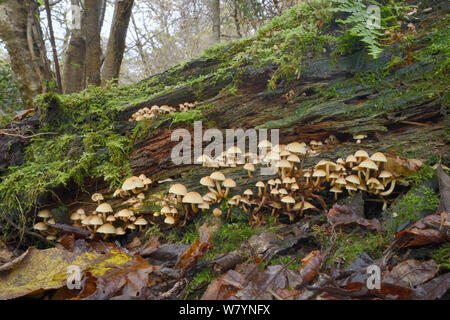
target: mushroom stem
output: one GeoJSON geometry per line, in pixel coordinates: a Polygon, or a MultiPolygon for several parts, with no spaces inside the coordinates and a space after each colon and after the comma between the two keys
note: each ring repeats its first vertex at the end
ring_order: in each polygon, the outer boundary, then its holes
{"type": "Polygon", "coordinates": [[[197,207],[196,207],[194,203],[192,203],[191,206],[194,213],[197,213],[199,211],[197,207]]]}
{"type": "Polygon", "coordinates": [[[226,192],[225,190],[224,198],[227,198],[228,194],[229,194],[230,188],[228,187],[226,187],[226,192]]]}
{"type": "Polygon", "coordinates": [[[393,191],[395,187],[396,181],[397,180],[392,180],[391,183],[390,189],[384,192],[380,193],[381,196],[385,196],[390,195],[393,191]]]}
{"type": "Polygon", "coordinates": [[[223,193],[219,183],[217,180],[215,181],[218,192],[219,197],[223,197],[223,193]]]}

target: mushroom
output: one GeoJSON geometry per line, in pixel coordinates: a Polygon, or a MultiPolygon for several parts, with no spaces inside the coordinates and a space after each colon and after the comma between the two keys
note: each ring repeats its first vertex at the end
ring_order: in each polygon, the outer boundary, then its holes
{"type": "Polygon", "coordinates": [[[385,155],[384,154],[380,152],[375,152],[370,158],[371,160],[375,162],[377,166],[380,166],[381,163],[387,163],[387,159],[385,155]]]}
{"type": "Polygon", "coordinates": [[[175,224],[176,221],[175,221],[174,217],[170,216],[166,216],[165,221],[164,219],[164,223],[171,225],[175,224]]]}
{"type": "Polygon", "coordinates": [[[247,170],[248,174],[248,178],[252,178],[251,172],[254,172],[255,170],[255,168],[253,164],[252,163],[249,163],[245,164],[243,168],[246,170],[247,170]]]}
{"type": "Polygon", "coordinates": [[[312,177],[315,177],[316,179],[315,183],[313,184],[316,186],[318,186],[320,182],[320,178],[322,177],[326,177],[326,175],[327,175],[325,171],[321,169],[317,169],[315,170],[314,171],[312,177]]]}
{"type": "Polygon", "coordinates": [[[177,199],[177,200],[180,204],[182,200],[182,196],[183,196],[187,194],[187,190],[185,186],[181,184],[178,183],[171,186],[169,190],[169,193],[176,195],[177,199]]]}
{"type": "Polygon", "coordinates": [[[96,215],[94,215],[90,217],[89,221],[89,225],[92,225],[94,229],[95,233],[96,232],[99,225],[100,227],[103,223],[103,221],[101,217],[96,215]]]}
{"type": "Polygon", "coordinates": [[[106,240],[107,236],[110,234],[116,234],[116,230],[114,226],[113,225],[109,223],[105,223],[98,228],[97,232],[103,234],[104,234],[103,239],[106,240]]]}
{"type": "Polygon", "coordinates": [[[369,158],[369,156],[367,152],[363,150],[359,150],[357,151],[356,151],[354,155],[357,160],[358,163],[360,163],[364,160],[369,158]]]}
{"type": "Polygon", "coordinates": [[[82,220],[81,219],[81,217],[79,213],[77,212],[75,212],[71,214],[70,219],[71,220],[73,221],[75,226],[79,226],[78,221],[82,220]]]}
{"type": "Polygon", "coordinates": [[[252,190],[248,189],[247,188],[244,192],[245,197],[246,195],[247,200],[250,200],[250,196],[254,195],[253,194],[252,190]]]}
{"type": "Polygon", "coordinates": [[[362,142],[360,141],[368,137],[366,136],[368,135],[362,134],[357,134],[359,135],[355,135],[354,134],[353,139],[356,140],[356,143],[359,144],[362,142]]]}
{"type": "Polygon", "coordinates": [[[138,218],[134,221],[134,225],[140,226],[139,227],[139,231],[142,231],[142,228],[143,226],[148,224],[148,222],[144,219],[146,218],[140,217],[138,218]]]}
{"type": "Polygon", "coordinates": [[[218,171],[214,171],[210,176],[210,177],[214,182],[215,180],[216,187],[221,198],[222,196],[223,198],[223,193],[219,182],[224,181],[225,179],[225,177],[222,172],[218,171]]]}
{"type": "MultiPolygon", "coordinates": [[[[182,202],[187,204],[191,204],[192,209],[194,213],[197,213],[198,211],[198,207],[197,209],[196,204],[201,204],[203,201],[203,199],[201,195],[196,192],[189,192],[183,197],[182,202]]],[[[186,218],[187,216],[187,212],[189,211],[186,211],[186,218]]]]}
{"type": "Polygon", "coordinates": [[[128,209],[123,209],[116,213],[115,217],[120,219],[124,221],[125,222],[127,222],[130,217],[134,215],[133,211],[132,211],[128,209]]]}
{"type": "Polygon", "coordinates": [[[288,195],[284,197],[281,200],[281,202],[286,203],[288,213],[289,212],[291,211],[291,204],[295,204],[295,199],[292,197],[288,195]]]}
{"type": "Polygon", "coordinates": [[[91,197],[92,201],[97,202],[98,205],[100,205],[100,202],[105,199],[104,198],[101,193],[94,193],[91,197]]]}
{"type": "Polygon", "coordinates": [[[47,225],[43,222],[39,222],[37,223],[33,226],[34,231],[35,230],[38,230],[41,235],[43,235],[45,230],[46,232],[48,229],[47,225]]]}
{"type": "Polygon", "coordinates": [[[394,175],[390,172],[386,170],[382,170],[378,176],[378,178],[381,178],[384,186],[388,185],[387,184],[393,176],[394,175]]]}
{"type": "Polygon", "coordinates": [[[264,190],[264,194],[266,193],[266,186],[262,181],[258,181],[255,186],[258,188],[258,194],[260,197],[263,193],[262,192],[262,188],[265,188],[264,190]]]}
{"type": "Polygon", "coordinates": [[[330,189],[331,190],[329,191],[334,193],[334,200],[337,201],[337,195],[338,193],[342,193],[343,192],[340,187],[336,186],[335,186],[330,189]]]}
{"type": "Polygon", "coordinates": [[[125,232],[122,227],[118,227],[117,229],[116,227],[116,231],[115,234],[120,236],[121,235],[125,235],[125,232]]]}
{"type": "Polygon", "coordinates": [[[48,217],[49,219],[52,215],[50,211],[51,210],[45,209],[41,210],[40,210],[37,215],[38,217],[43,218],[43,219],[46,224],[48,217]]]}
{"type": "Polygon", "coordinates": [[[284,178],[286,173],[286,169],[290,169],[289,170],[292,168],[292,164],[287,160],[281,159],[283,160],[278,161],[276,167],[280,168],[281,173],[282,177],[283,178],[284,178]]]}
{"type": "Polygon", "coordinates": [[[307,150],[306,151],[306,146],[304,143],[294,142],[287,145],[286,145],[285,149],[290,152],[297,154],[305,155],[307,150]]]}
{"type": "Polygon", "coordinates": [[[198,208],[202,210],[203,211],[204,211],[210,208],[210,207],[209,203],[204,201],[203,203],[202,201],[202,203],[198,205],[198,208]]]}
{"type": "Polygon", "coordinates": [[[139,189],[143,189],[145,186],[142,180],[137,177],[133,176],[127,179],[126,179],[122,186],[122,190],[128,193],[128,191],[131,191],[136,194],[141,193],[137,190],[139,189]]]}
{"type": "Polygon", "coordinates": [[[362,168],[366,169],[365,175],[366,179],[365,178],[366,182],[370,177],[370,170],[378,171],[378,167],[375,163],[375,162],[369,159],[366,159],[359,164],[359,167],[362,168]]]}
{"type": "Polygon", "coordinates": [[[110,213],[113,212],[111,205],[105,202],[105,203],[100,204],[96,209],[95,211],[102,214],[103,219],[106,219],[106,213],[110,213]]]}
{"type": "Polygon", "coordinates": [[[226,198],[228,196],[230,189],[236,187],[236,184],[234,180],[230,178],[228,178],[224,180],[222,184],[226,189],[225,191],[224,198],[226,198]]]}
{"type": "Polygon", "coordinates": [[[345,161],[347,165],[348,164],[350,168],[354,168],[352,167],[358,162],[357,158],[353,155],[349,155],[349,157],[348,155],[345,161]]]}

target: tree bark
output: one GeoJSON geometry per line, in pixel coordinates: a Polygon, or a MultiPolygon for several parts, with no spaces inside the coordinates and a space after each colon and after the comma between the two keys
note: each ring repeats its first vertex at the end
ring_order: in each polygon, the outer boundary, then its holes
{"type": "Polygon", "coordinates": [[[85,26],[84,35],[86,42],[86,55],[85,59],[86,63],[85,67],[86,81],[87,85],[92,85],[99,86],[101,83],[100,72],[101,64],[101,60],[100,31],[100,15],[102,2],[97,0],[84,0],[84,10],[85,20],[83,24],[85,26]]]}
{"type": "Polygon", "coordinates": [[[49,0],[45,0],[45,6],[47,17],[49,30],[51,46],[52,46],[53,56],[55,68],[58,90],[59,93],[62,93],[62,86],[61,77],[58,58],[55,41],[53,29],[51,11],[49,3],[49,0]]]}
{"type": "MultiPolygon", "coordinates": [[[[71,93],[78,92],[84,89],[84,72],[85,68],[86,46],[86,42],[84,38],[82,29],[77,29],[72,29],[68,48],[65,55],[63,70],[63,83],[62,81],[63,92],[68,94],[71,93]]],[[[79,0],[71,0],[71,5],[79,5],[79,0]]],[[[81,28],[83,27],[84,18],[82,14],[81,19],[81,28]]]]}
{"type": "Polygon", "coordinates": [[[220,0],[210,0],[210,7],[212,20],[213,24],[212,33],[212,39],[213,43],[215,43],[220,42],[220,37],[221,39],[220,32],[221,27],[220,12],[220,0]]]}
{"type": "Polygon", "coordinates": [[[12,68],[16,76],[23,103],[26,107],[31,108],[33,97],[41,92],[41,85],[39,76],[34,67],[30,50],[27,44],[27,19],[26,0],[10,0],[0,4],[0,38],[4,41],[11,60],[12,68]]]}
{"type": "Polygon", "coordinates": [[[109,81],[113,79],[118,79],[121,65],[125,48],[125,42],[134,0],[118,0],[116,3],[111,30],[108,42],[105,60],[102,75],[102,84],[103,86],[109,81]]]}

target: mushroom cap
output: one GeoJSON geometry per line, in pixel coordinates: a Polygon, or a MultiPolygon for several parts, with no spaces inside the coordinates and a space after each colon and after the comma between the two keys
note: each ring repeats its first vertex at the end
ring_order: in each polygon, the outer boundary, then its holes
{"type": "Polygon", "coordinates": [[[33,227],[33,229],[40,231],[44,231],[48,230],[48,228],[46,224],[42,222],[40,222],[36,223],[33,227]]]}
{"type": "Polygon", "coordinates": [[[48,220],[47,223],[50,224],[56,224],[55,219],[52,218],[48,220]]]}
{"type": "Polygon", "coordinates": [[[222,212],[219,208],[215,208],[213,211],[213,215],[217,217],[220,216],[221,216],[222,212]]]}
{"type": "Polygon", "coordinates": [[[229,178],[225,179],[222,183],[223,186],[227,188],[232,188],[236,187],[236,183],[233,179],[229,178]]]}
{"type": "Polygon", "coordinates": [[[171,208],[168,206],[164,206],[161,210],[161,214],[167,214],[171,213],[171,208]]]}
{"type": "Polygon", "coordinates": [[[134,215],[133,211],[132,211],[128,209],[124,209],[120,210],[120,211],[116,213],[116,217],[123,218],[127,218],[134,215]]]}
{"type": "Polygon", "coordinates": [[[94,215],[95,216],[91,216],[91,218],[89,220],[89,224],[92,225],[101,225],[103,224],[103,220],[100,216],[94,215]]]}
{"type": "Polygon", "coordinates": [[[259,188],[263,187],[261,188],[265,187],[265,185],[262,181],[258,181],[255,185],[257,187],[261,187],[259,188]]]}
{"type": "Polygon", "coordinates": [[[378,176],[378,178],[390,178],[394,175],[392,173],[386,170],[382,170],[378,176]]]}
{"type": "Polygon", "coordinates": [[[137,227],[133,224],[131,223],[127,225],[126,228],[126,229],[135,230],[136,228],[137,227]]]}
{"type": "Polygon", "coordinates": [[[264,141],[260,141],[258,144],[258,148],[270,148],[272,147],[272,143],[271,142],[267,140],[262,140],[264,141]]]}
{"type": "Polygon", "coordinates": [[[70,220],[74,221],[78,221],[81,220],[81,215],[77,212],[75,212],[71,214],[70,219],[70,220]]]}
{"type": "Polygon", "coordinates": [[[138,199],[144,200],[145,198],[145,197],[144,193],[139,193],[137,196],[138,199]]]}
{"type": "Polygon", "coordinates": [[[367,159],[365,160],[359,164],[359,167],[378,171],[378,167],[375,162],[369,159],[367,159]]]}
{"type": "Polygon", "coordinates": [[[182,202],[184,203],[199,204],[203,202],[203,198],[202,197],[199,193],[195,192],[189,192],[183,197],[182,202]]]}
{"type": "Polygon", "coordinates": [[[187,190],[185,186],[181,184],[177,183],[177,184],[172,185],[169,190],[169,193],[176,194],[174,195],[179,195],[183,196],[187,194],[187,190]]]}
{"type": "Polygon", "coordinates": [[[197,208],[202,209],[209,209],[210,207],[210,206],[208,202],[203,202],[197,206],[199,207],[197,208]]]}
{"type": "Polygon", "coordinates": [[[48,218],[52,216],[52,215],[49,209],[43,209],[38,212],[37,216],[43,218],[48,218]]]}
{"type": "Polygon", "coordinates": [[[368,153],[364,150],[359,150],[355,152],[354,156],[357,158],[369,158],[369,157],[368,153]]]}
{"type": "Polygon", "coordinates": [[[341,165],[345,165],[345,161],[341,158],[338,158],[336,161],[336,163],[341,165]]]}
{"type": "Polygon", "coordinates": [[[342,177],[338,177],[335,182],[335,184],[340,185],[346,185],[347,183],[345,178],[341,176],[342,177]]]}
{"type": "Polygon", "coordinates": [[[109,222],[113,222],[117,220],[115,218],[114,215],[109,215],[108,217],[107,215],[106,221],[109,222]]]}
{"type": "Polygon", "coordinates": [[[279,190],[277,189],[272,189],[270,193],[274,195],[278,195],[279,194],[279,190]]]}
{"type": "Polygon", "coordinates": [[[368,136],[364,134],[357,134],[359,135],[354,135],[353,138],[355,140],[359,140],[364,139],[368,136]]]}
{"type": "Polygon", "coordinates": [[[285,177],[282,181],[283,184],[291,184],[292,182],[291,178],[289,177],[285,177]]]}
{"type": "Polygon", "coordinates": [[[114,234],[116,233],[116,229],[115,228],[112,224],[108,223],[104,223],[106,224],[101,225],[97,230],[98,233],[107,234],[114,234]]]}
{"type": "Polygon", "coordinates": [[[268,180],[267,184],[268,183],[270,185],[275,185],[275,183],[276,185],[275,180],[272,179],[268,180]]]}
{"type": "Polygon", "coordinates": [[[141,217],[138,218],[138,220],[137,218],[135,222],[134,220],[134,224],[137,225],[147,225],[148,223],[145,218],[141,217]]]}
{"type": "Polygon", "coordinates": [[[122,227],[118,227],[117,229],[116,227],[116,235],[124,235],[125,233],[125,232],[122,227]]]}
{"type": "Polygon", "coordinates": [[[141,179],[144,185],[148,185],[152,183],[152,180],[151,179],[146,177],[147,178],[141,179]]]}
{"type": "Polygon", "coordinates": [[[210,178],[216,181],[224,181],[225,179],[225,177],[223,173],[219,171],[217,171],[213,172],[210,176],[210,178]]]}
{"type": "Polygon", "coordinates": [[[78,213],[80,215],[85,215],[85,210],[82,208],[78,208],[80,209],[77,209],[76,213],[78,213]]]}
{"type": "Polygon", "coordinates": [[[212,180],[210,176],[206,176],[200,179],[200,184],[204,186],[211,187],[215,187],[215,184],[213,178],[212,180]]]}
{"type": "Polygon", "coordinates": [[[55,241],[56,240],[56,236],[54,235],[49,235],[45,238],[50,241],[55,241]]]}
{"type": "Polygon", "coordinates": [[[175,224],[175,220],[174,217],[170,216],[166,216],[165,221],[164,219],[164,223],[171,225],[175,224]]]}
{"type": "Polygon", "coordinates": [[[361,182],[358,176],[354,175],[350,175],[346,177],[345,180],[353,184],[359,185],[361,182]]]}
{"type": "Polygon", "coordinates": [[[287,145],[286,145],[285,149],[293,153],[302,154],[306,154],[306,149],[305,145],[302,144],[298,142],[294,142],[287,145]]]}
{"type": "Polygon", "coordinates": [[[316,169],[316,171],[315,169],[312,176],[315,177],[324,177],[326,176],[326,172],[324,170],[320,169],[316,169]]]}
{"type": "Polygon", "coordinates": [[[278,178],[275,179],[275,184],[281,184],[281,180],[278,178]]]}
{"type": "Polygon", "coordinates": [[[96,209],[95,211],[97,212],[104,213],[113,212],[113,210],[110,204],[109,204],[105,202],[105,203],[100,204],[96,209]]]}
{"type": "Polygon", "coordinates": [[[205,195],[203,197],[204,200],[212,201],[216,201],[217,200],[217,196],[214,193],[210,192],[205,195]]]}
{"type": "Polygon", "coordinates": [[[335,185],[336,186],[333,186],[330,190],[330,192],[337,193],[341,193],[343,192],[341,188],[335,185]]]}
{"type": "Polygon", "coordinates": [[[287,195],[288,193],[286,189],[284,188],[280,188],[279,190],[279,194],[283,195],[287,195]]]}
{"type": "Polygon", "coordinates": [[[172,208],[171,210],[171,214],[175,215],[176,213],[177,215],[178,211],[176,208],[172,208]]]}
{"type": "Polygon", "coordinates": [[[379,162],[383,162],[385,163],[387,162],[387,158],[386,157],[383,153],[379,152],[374,153],[370,158],[373,161],[379,162]]]}
{"type": "Polygon", "coordinates": [[[286,196],[282,198],[281,201],[281,202],[285,203],[289,203],[290,204],[295,203],[295,199],[290,196],[286,196]]]}
{"type": "Polygon", "coordinates": [[[245,170],[253,172],[254,170],[255,172],[255,166],[251,163],[246,163],[243,167],[245,170]]]}
{"type": "Polygon", "coordinates": [[[276,166],[280,168],[291,168],[292,164],[287,160],[283,159],[279,161],[276,166]]]}
{"type": "Polygon", "coordinates": [[[133,190],[139,188],[144,188],[145,186],[142,180],[137,177],[133,176],[125,180],[125,181],[122,186],[122,189],[125,191],[133,190]]]}
{"type": "Polygon", "coordinates": [[[345,161],[347,163],[356,163],[357,161],[356,157],[354,155],[351,155],[347,156],[347,157],[345,161]]]}
{"type": "Polygon", "coordinates": [[[292,163],[299,163],[301,162],[300,158],[296,155],[294,154],[292,154],[288,156],[286,160],[292,163]]]}
{"type": "Polygon", "coordinates": [[[251,189],[247,189],[244,191],[244,195],[253,195],[253,193],[251,189]]]}
{"type": "MultiPolygon", "coordinates": [[[[306,201],[304,201],[303,209],[302,210],[304,211],[310,209],[315,209],[316,207],[310,203],[306,201]]],[[[294,211],[299,210],[300,210],[301,206],[302,206],[302,202],[299,202],[295,204],[293,208],[294,211]]]]}
{"type": "Polygon", "coordinates": [[[91,197],[92,201],[94,201],[95,202],[104,200],[104,198],[102,194],[100,193],[94,193],[94,195],[93,193],[91,197]]]}

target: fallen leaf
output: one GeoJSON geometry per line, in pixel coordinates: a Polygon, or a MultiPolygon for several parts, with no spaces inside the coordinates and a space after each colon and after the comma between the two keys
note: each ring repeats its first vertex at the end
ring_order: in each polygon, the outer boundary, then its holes
{"type": "Polygon", "coordinates": [[[397,265],[390,271],[384,272],[382,276],[383,282],[411,288],[415,287],[418,285],[422,284],[435,277],[439,270],[439,268],[433,260],[422,262],[412,259],[401,262],[397,265]]]}
{"type": "Polygon", "coordinates": [[[244,276],[240,273],[234,270],[229,270],[228,272],[211,282],[201,299],[204,300],[225,300],[243,288],[244,276]]]}
{"type": "Polygon", "coordinates": [[[6,263],[2,265],[0,265],[0,272],[9,270],[22,261],[28,254],[30,250],[30,248],[18,257],[15,258],[9,262],[6,263]]]}
{"type": "Polygon", "coordinates": [[[317,276],[321,266],[323,260],[323,256],[321,255],[319,250],[316,250],[312,251],[305,257],[301,260],[302,262],[303,268],[301,268],[300,273],[302,280],[302,284],[307,284],[311,282],[317,276]]]}
{"type": "Polygon", "coordinates": [[[375,218],[369,220],[361,217],[356,213],[353,209],[346,205],[340,205],[335,203],[331,209],[327,212],[326,216],[328,221],[333,228],[341,225],[345,225],[349,224],[356,223],[365,227],[368,229],[375,230],[381,233],[381,225],[379,221],[375,218]]]}

